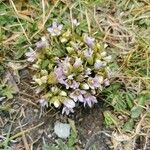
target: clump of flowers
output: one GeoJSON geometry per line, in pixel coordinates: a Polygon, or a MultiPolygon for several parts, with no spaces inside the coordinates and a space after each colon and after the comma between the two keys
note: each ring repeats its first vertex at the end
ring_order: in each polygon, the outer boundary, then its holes
{"type": "Polygon", "coordinates": [[[76,30],[80,25],[77,20],[73,20],[74,28],[65,29],[62,24],[58,24],[57,22],[53,22],[51,27],[50,25],[47,30],[50,36],[46,37],[42,37],[40,41],[36,43],[36,49],[34,50],[30,48],[30,51],[26,53],[27,61],[34,62],[33,67],[36,71],[36,73],[33,77],[33,80],[37,83],[38,87],[36,92],[42,95],[39,103],[43,106],[53,105],[57,108],[63,107],[61,112],[68,114],[75,111],[73,109],[80,103],[86,106],[92,107],[92,105],[98,102],[97,98],[105,86],[109,86],[109,82],[111,75],[111,71],[109,67],[109,63],[111,62],[111,56],[106,53],[102,45],[97,39],[85,33],[81,35],[77,34],[76,30]]]}

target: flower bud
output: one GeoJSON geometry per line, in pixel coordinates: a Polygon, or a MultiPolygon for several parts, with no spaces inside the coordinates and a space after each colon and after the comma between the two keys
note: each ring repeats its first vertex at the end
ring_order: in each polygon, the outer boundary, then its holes
{"type": "Polygon", "coordinates": [[[66,97],[67,95],[68,94],[64,91],[62,91],[58,94],[61,96],[62,96],[66,97]]]}
{"type": "Polygon", "coordinates": [[[61,43],[65,43],[69,40],[68,39],[63,37],[61,38],[60,39],[61,43]]]}
{"type": "Polygon", "coordinates": [[[41,77],[41,81],[42,83],[46,83],[48,78],[48,76],[46,75],[41,77]]]}
{"type": "Polygon", "coordinates": [[[55,107],[58,108],[60,105],[61,104],[58,98],[56,97],[58,96],[54,96],[51,100],[55,107]]]}
{"type": "Polygon", "coordinates": [[[110,55],[103,58],[106,62],[111,62],[112,58],[112,56],[110,55]]]}
{"type": "Polygon", "coordinates": [[[34,78],[34,80],[37,84],[41,86],[42,84],[42,83],[41,79],[37,78],[34,78]]]}
{"type": "Polygon", "coordinates": [[[87,83],[83,83],[82,85],[81,83],[81,89],[88,90],[89,89],[89,85],[87,83]]]}
{"type": "Polygon", "coordinates": [[[47,75],[48,74],[47,70],[41,70],[41,75],[47,75]]]}
{"type": "Polygon", "coordinates": [[[66,47],[67,52],[70,54],[74,53],[74,49],[71,47],[66,47]]]}
{"type": "Polygon", "coordinates": [[[37,64],[33,64],[32,67],[36,69],[39,69],[41,67],[37,64]]]}
{"type": "Polygon", "coordinates": [[[67,37],[71,36],[71,32],[72,31],[68,30],[61,36],[66,37],[67,37]]]}
{"type": "Polygon", "coordinates": [[[58,92],[59,94],[59,88],[57,87],[52,87],[51,90],[51,91],[55,96],[58,92]]]}
{"type": "Polygon", "coordinates": [[[102,57],[105,57],[107,54],[104,50],[101,54],[102,57]]]}

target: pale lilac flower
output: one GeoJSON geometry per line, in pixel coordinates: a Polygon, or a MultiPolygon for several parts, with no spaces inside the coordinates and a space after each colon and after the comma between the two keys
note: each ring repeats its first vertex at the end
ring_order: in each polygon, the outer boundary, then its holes
{"type": "Polygon", "coordinates": [[[106,86],[106,87],[110,85],[110,83],[109,79],[106,78],[104,81],[104,86],[106,86]]]}
{"type": "Polygon", "coordinates": [[[89,77],[89,76],[91,73],[91,69],[90,68],[86,68],[85,73],[85,77],[89,77]]]}
{"type": "Polygon", "coordinates": [[[71,99],[66,99],[63,104],[64,104],[63,111],[62,109],[62,114],[66,113],[68,115],[71,111],[73,113],[74,112],[73,108],[75,107],[75,102],[71,99]]]}
{"type": "Polygon", "coordinates": [[[72,88],[73,89],[77,89],[79,87],[79,83],[72,79],[66,79],[63,84],[66,86],[66,89],[72,88]]]}
{"type": "Polygon", "coordinates": [[[41,107],[48,107],[48,101],[45,99],[43,98],[38,101],[40,103],[41,107]]]}
{"type": "Polygon", "coordinates": [[[36,43],[36,47],[39,49],[45,48],[47,44],[47,40],[45,36],[41,37],[41,40],[40,41],[36,43]]]}
{"type": "Polygon", "coordinates": [[[89,36],[85,36],[84,38],[84,42],[90,47],[92,47],[94,45],[94,41],[95,39],[89,36]]]}
{"type": "Polygon", "coordinates": [[[54,68],[54,72],[58,81],[58,82],[62,83],[60,82],[65,79],[65,76],[63,72],[63,68],[61,64],[60,66],[59,66],[56,68],[54,68]]]}
{"type": "Polygon", "coordinates": [[[71,69],[70,58],[68,57],[67,56],[63,62],[62,61],[62,66],[64,74],[68,74],[70,67],[71,69]]]}
{"type": "Polygon", "coordinates": [[[73,74],[72,74],[67,77],[62,78],[62,77],[58,80],[59,82],[60,83],[64,85],[65,85],[66,89],[72,88],[73,89],[77,89],[79,87],[79,83],[75,81],[73,77],[75,75],[73,74]]]}
{"type": "Polygon", "coordinates": [[[69,108],[65,106],[64,106],[62,110],[62,114],[66,113],[64,114],[69,115],[69,113],[74,113],[74,112],[73,108],[69,108]]]}
{"type": "Polygon", "coordinates": [[[93,90],[98,88],[102,86],[101,85],[103,82],[103,77],[101,76],[95,76],[94,78],[90,77],[88,79],[88,84],[91,89],[93,89],[93,90]]]}
{"type": "Polygon", "coordinates": [[[86,104],[90,107],[94,106],[92,105],[98,102],[97,101],[96,97],[88,93],[84,95],[84,107],[86,104]]]}
{"type": "Polygon", "coordinates": [[[36,53],[30,46],[29,49],[30,51],[25,53],[26,57],[27,57],[27,61],[32,62],[34,62],[36,59],[36,53]]]}
{"type": "Polygon", "coordinates": [[[100,60],[96,60],[94,65],[94,69],[98,70],[105,66],[106,66],[107,63],[100,60]]]}
{"type": "Polygon", "coordinates": [[[82,61],[81,58],[76,58],[75,62],[73,66],[76,68],[80,67],[82,65],[82,61]]]}
{"type": "Polygon", "coordinates": [[[87,58],[91,58],[93,53],[92,49],[88,48],[90,49],[86,49],[84,52],[84,56],[87,58]]]}
{"type": "Polygon", "coordinates": [[[63,25],[61,24],[56,23],[58,22],[53,22],[52,26],[47,29],[48,31],[51,35],[52,36],[58,36],[62,33],[61,32],[63,25]]]}
{"type": "Polygon", "coordinates": [[[72,21],[73,25],[77,26],[76,27],[80,25],[80,22],[77,21],[77,19],[73,19],[72,21]]]}
{"type": "Polygon", "coordinates": [[[84,99],[83,95],[87,93],[86,92],[85,90],[76,89],[75,91],[70,94],[70,98],[72,98],[75,102],[80,101],[78,102],[83,102],[84,100],[84,99]]]}

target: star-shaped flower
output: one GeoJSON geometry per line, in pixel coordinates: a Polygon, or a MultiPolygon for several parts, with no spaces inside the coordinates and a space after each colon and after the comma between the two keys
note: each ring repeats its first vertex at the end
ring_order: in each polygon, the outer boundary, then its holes
{"type": "Polygon", "coordinates": [[[47,27],[48,32],[52,35],[50,36],[59,36],[61,33],[61,29],[62,31],[63,25],[61,24],[56,23],[58,22],[53,22],[52,26],[48,28],[47,27]]]}

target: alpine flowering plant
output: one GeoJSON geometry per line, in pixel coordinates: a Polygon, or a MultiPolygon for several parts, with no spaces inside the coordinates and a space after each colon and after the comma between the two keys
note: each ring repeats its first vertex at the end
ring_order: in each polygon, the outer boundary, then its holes
{"type": "Polygon", "coordinates": [[[74,112],[74,109],[79,103],[85,106],[93,107],[91,106],[99,101],[97,98],[105,86],[109,86],[110,82],[111,75],[111,71],[109,65],[111,61],[111,55],[108,55],[104,48],[98,39],[91,35],[87,33],[83,33],[80,35],[76,32],[76,28],[80,28],[80,23],[77,25],[73,22],[70,28],[65,28],[63,24],[59,24],[58,22],[54,22],[47,29],[48,36],[42,37],[40,41],[35,44],[35,50],[30,48],[30,51],[26,53],[27,60],[33,63],[33,67],[36,73],[34,74],[33,79],[36,83],[37,87],[36,93],[40,93],[41,97],[39,101],[42,107],[52,105],[58,108],[62,108],[62,113],[68,114],[74,112]],[[74,26],[72,29],[72,25],[74,26]]]}

